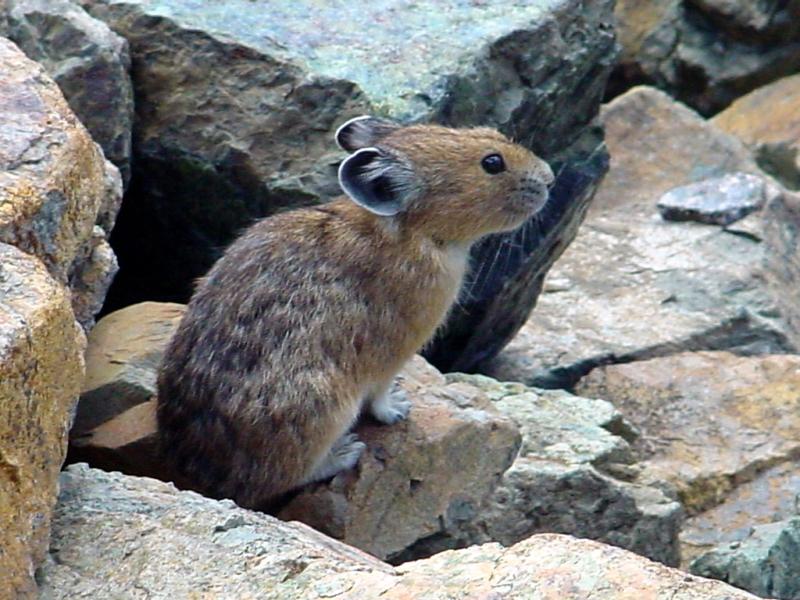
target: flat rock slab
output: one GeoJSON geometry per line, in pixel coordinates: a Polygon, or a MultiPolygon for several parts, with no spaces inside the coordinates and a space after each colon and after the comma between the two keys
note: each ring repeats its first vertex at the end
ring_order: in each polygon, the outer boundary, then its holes
{"type": "Polygon", "coordinates": [[[740,353],[786,352],[799,347],[798,315],[800,304],[780,289],[796,277],[798,247],[787,245],[798,228],[785,218],[797,199],[769,184],[766,208],[726,228],[690,222],[667,222],[659,217],[655,203],[672,188],[739,171],[758,175],[758,168],[740,141],[714,128],[693,112],[652,88],[636,88],[605,107],[602,114],[612,159],[611,168],[593,202],[585,222],[575,240],[549,274],[535,311],[516,337],[497,358],[481,367],[485,373],[501,380],[514,380],[545,387],[569,387],[596,365],[636,360],[688,350],[733,349],[740,353]],[[774,273],[779,264],[789,265],[781,276],[774,273]]]}
{"type": "Polygon", "coordinates": [[[800,355],[741,357],[726,352],[699,352],[598,368],[582,379],[578,386],[581,394],[608,399],[642,434],[633,444],[644,470],[644,476],[667,480],[674,484],[687,511],[693,516],[682,534],[685,559],[690,559],[703,550],[723,542],[739,541],[747,534],[747,527],[791,516],[795,512],[800,468],[797,459],[800,454],[800,355]]]}
{"type": "Polygon", "coordinates": [[[719,547],[705,554],[693,561],[690,568],[692,573],[724,581],[763,597],[772,597],[784,600],[797,600],[800,595],[800,516],[784,521],[754,527],[748,537],[742,541],[719,547]]]}
{"type": "Polygon", "coordinates": [[[747,95],[738,99],[727,108],[712,119],[712,123],[721,129],[738,137],[753,151],[760,166],[791,189],[800,189],[800,74],[781,79],[771,84],[761,87],[747,95]]]}
{"type": "Polygon", "coordinates": [[[372,113],[405,121],[433,121],[455,126],[493,125],[550,160],[560,177],[546,210],[519,233],[489,239],[473,251],[477,283],[464,296],[464,311],[455,310],[441,340],[427,357],[441,369],[465,369],[499,350],[524,322],[538,293],[546,270],[571,241],[607,164],[607,155],[594,121],[615,54],[612,0],[553,0],[452,3],[444,8],[436,1],[382,0],[364,5],[325,5],[308,0],[279,4],[265,0],[143,0],[82,0],[80,4],[130,42],[137,107],[134,147],[136,167],[127,202],[114,235],[114,245],[126,266],[113,285],[107,305],[111,310],[146,299],[187,302],[195,278],[204,274],[232,238],[254,219],[341,195],[335,172],[344,154],[333,145],[334,131],[349,117],[372,113]]]}
{"type": "Polygon", "coordinates": [[[133,92],[129,74],[130,58],[126,41],[111,31],[106,24],[89,16],[84,10],[69,0],[7,0],[7,26],[0,28],[0,33],[15,42],[28,57],[42,65],[59,86],[71,108],[103,150],[106,157],[119,168],[124,182],[129,181],[133,111],[133,92]]]}
{"type": "Polygon", "coordinates": [[[116,261],[105,240],[112,227],[121,198],[121,183],[117,169],[105,160],[102,153],[70,109],[57,86],[46,74],[43,68],[29,59],[10,41],[0,38],[0,242],[8,243],[40,258],[57,280],[73,289],[72,303],[78,320],[85,326],[90,326],[116,270],[116,261]]]}
{"type": "Polygon", "coordinates": [[[733,173],[726,175],[675,188],[663,195],[657,202],[658,211],[666,221],[692,221],[715,225],[729,225],[762,208],[766,200],[767,182],[761,177],[745,173],[733,173]]]}
{"type": "Polygon", "coordinates": [[[538,535],[506,550],[496,543],[449,552],[394,568],[297,523],[284,523],[269,516],[237,508],[231,503],[210,500],[157,481],[92,470],[83,465],[72,465],[62,476],[62,492],[55,516],[50,559],[38,573],[43,599],[98,597],[167,599],[192,596],[318,599],[323,598],[405,600],[420,598],[438,600],[499,597],[520,598],[591,598],[600,600],[639,597],[669,600],[716,599],[744,600],[756,598],[722,583],[691,576],[617,548],[559,535],[538,535]]]}
{"type": "Polygon", "coordinates": [[[11,598],[35,597],[33,571],[45,556],[50,532],[50,518],[58,490],[58,475],[65,455],[67,426],[76,401],[83,373],[83,354],[85,339],[73,317],[68,291],[52,278],[39,260],[7,244],[0,243],[0,549],[0,570],[3,574],[0,595],[11,598]]]}

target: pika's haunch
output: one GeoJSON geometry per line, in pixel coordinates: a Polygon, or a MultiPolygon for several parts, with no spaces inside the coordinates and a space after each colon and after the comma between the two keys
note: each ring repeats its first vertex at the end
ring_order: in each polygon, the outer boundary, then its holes
{"type": "Polygon", "coordinates": [[[339,168],[339,181],[347,196],[320,206],[285,213],[256,222],[236,240],[198,285],[164,359],[158,382],[158,421],[162,451],[178,477],[209,496],[232,498],[243,507],[260,508],[282,493],[353,467],[365,447],[349,430],[364,408],[382,423],[393,423],[408,416],[409,400],[392,390],[392,381],[405,362],[430,339],[456,299],[467,265],[469,245],[484,235],[515,228],[543,206],[553,175],[545,161],[491,129],[453,129],[429,125],[400,126],[382,119],[363,117],[346,122],[336,133],[337,143],[351,154],[339,168]]]}

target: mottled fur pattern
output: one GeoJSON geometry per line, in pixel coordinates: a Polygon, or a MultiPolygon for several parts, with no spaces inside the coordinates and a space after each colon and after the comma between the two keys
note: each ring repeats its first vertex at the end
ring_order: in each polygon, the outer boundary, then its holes
{"type": "MultiPolygon", "coordinates": [[[[259,221],[236,240],[198,286],[168,350],[159,377],[158,422],[164,456],[182,480],[207,495],[232,498],[245,507],[260,508],[278,495],[341,467],[322,466],[335,443],[348,432],[365,404],[372,401],[374,414],[382,414],[375,401],[382,397],[405,362],[432,336],[456,298],[462,282],[470,243],[486,234],[515,227],[542,205],[553,176],[544,162],[491,129],[455,130],[431,126],[396,127],[379,121],[371,138],[368,122],[359,124],[358,145],[375,145],[384,156],[394,156],[413,168],[417,191],[396,216],[379,216],[345,198],[318,207],[296,210],[259,221]],[[489,176],[480,161],[491,152],[502,153],[507,171],[489,176]]],[[[359,451],[352,436],[341,441],[337,451],[348,450],[359,451]]]]}

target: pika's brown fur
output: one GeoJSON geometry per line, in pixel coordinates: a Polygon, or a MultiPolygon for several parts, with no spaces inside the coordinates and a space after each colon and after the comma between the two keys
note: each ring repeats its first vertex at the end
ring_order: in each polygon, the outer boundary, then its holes
{"type": "Polygon", "coordinates": [[[492,129],[457,130],[427,125],[400,127],[380,119],[362,118],[349,121],[337,133],[337,142],[353,154],[341,165],[340,180],[349,196],[318,207],[292,211],[257,222],[235,241],[199,284],[165,356],[159,378],[158,421],[164,455],[179,476],[207,495],[231,498],[244,507],[259,508],[286,491],[354,466],[364,447],[349,430],[365,405],[377,419],[390,424],[408,415],[408,401],[390,390],[393,379],[406,361],[432,336],[457,296],[467,264],[468,246],[483,235],[516,227],[544,204],[553,176],[547,164],[492,129]],[[505,168],[491,175],[499,163],[489,155],[500,155],[505,168]]]}

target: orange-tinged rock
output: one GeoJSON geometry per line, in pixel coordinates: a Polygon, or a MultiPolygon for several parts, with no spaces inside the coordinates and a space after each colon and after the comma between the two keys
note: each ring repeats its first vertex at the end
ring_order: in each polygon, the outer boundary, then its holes
{"type": "Polygon", "coordinates": [[[794,189],[800,189],[800,74],[784,78],[756,90],[736,100],[725,110],[712,119],[712,123],[721,129],[737,136],[754,151],[757,160],[763,168],[778,178],[786,185],[794,189]]]}
{"type": "Polygon", "coordinates": [[[65,455],[68,424],[78,394],[83,373],[84,336],[74,319],[67,290],[52,278],[39,260],[0,242],[0,574],[0,598],[33,597],[35,593],[34,570],[46,553],[49,537],[51,512],[56,500],[59,472],[65,455]]]}

